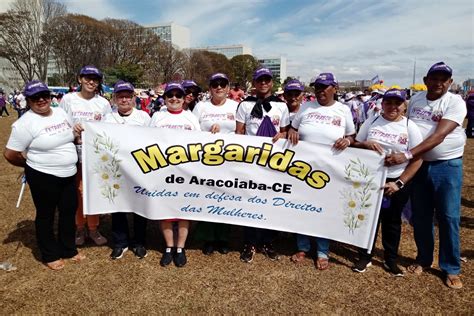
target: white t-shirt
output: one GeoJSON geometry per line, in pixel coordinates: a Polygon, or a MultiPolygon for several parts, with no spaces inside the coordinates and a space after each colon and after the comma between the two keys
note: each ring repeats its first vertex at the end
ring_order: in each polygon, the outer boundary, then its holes
{"type": "Polygon", "coordinates": [[[101,121],[106,114],[112,112],[111,107],[108,101],[104,98],[98,95],[88,100],[80,97],[78,92],[66,94],[62,99],[60,103],[60,107],[64,109],[68,115],[70,115],[73,124],[75,124],[86,121],[101,121]]]}
{"type": "Polygon", "coordinates": [[[74,138],[72,124],[67,114],[61,108],[51,108],[52,112],[50,116],[42,116],[31,111],[28,111],[12,125],[12,131],[6,147],[9,149],[20,152],[27,151],[26,165],[38,171],[60,177],[67,177],[72,176],[77,173],[76,165],[78,158],[74,144],[74,138]]]}
{"type": "Polygon", "coordinates": [[[208,101],[201,101],[197,103],[192,113],[196,116],[199,121],[200,125],[202,131],[210,131],[213,124],[218,124],[220,127],[220,133],[230,134],[235,132],[236,123],[235,119],[238,103],[235,101],[230,99],[226,99],[225,103],[219,106],[213,105],[210,100],[208,101]]]}
{"type": "Polygon", "coordinates": [[[246,127],[246,135],[250,135],[255,136],[265,116],[269,116],[277,132],[280,132],[280,129],[289,125],[289,112],[286,103],[282,102],[277,102],[271,101],[270,103],[272,107],[268,113],[262,106],[263,116],[261,119],[255,117],[251,117],[251,112],[255,104],[255,101],[242,101],[240,105],[237,110],[236,119],[237,122],[244,123],[246,127]]]}
{"type": "Polygon", "coordinates": [[[448,135],[447,135],[443,142],[423,155],[423,160],[429,161],[446,160],[457,158],[463,155],[466,137],[462,124],[467,112],[465,103],[460,96],[448,92],[438,99],[434,101],[427,100],[426,96],[427,92],[423,91],[416,94],[410,101],[407,113],[408,117],[418,125],[424,140],[432,134],[433,134],[440,120],[445,119],[453,121],[459,125],[448,135]]]}
{"type": "Polygon", "coordinates": [[[175,113],[167,111],[163,111],[155,112],[150,122],[149,126],[154,127],[173,129],[190,130],[194,130],[201,131],[200,125],[196,117],[189,111],[184,111],[184,110],[179,113],[175,113]]]}
{"type": "Polygon", "coordinates": [[[350,109],[345,105],[336,101],[332,106],[322,106],[316,101],[303,103],[292,122],[292,127],[298,130],[301,140],[322,144],[333,145],[337,139],[350,135],[355,134],[355,129],[350,109]]]}
{"type": "Polygon", "coordinates": [[[133,108],[131,114],[127,116],[121,116],[118,112],[114,112],[106,114],[103,122],[110,123],[123,124],[141,126],[149,126],[149,124],[151,119],[149,115],[144,111],[133,108]]]}
{"type": "MultiPolygon", "coordinates": [[[[361,127],[356,137],[357,141],[362,142],[368,140],[374,141],[380,144],[384,150],[386,154],[400,152],[404,152],[416,146],[421,143],[423,139],[420,131],[416,124],[404,117],[399,121],[395,122],[384,119],[382,115],[377,117],[367,120],[361,127]]],[[[388,167],[387,178],[397,178],[402,174],[409,162],[388,167]]]]}

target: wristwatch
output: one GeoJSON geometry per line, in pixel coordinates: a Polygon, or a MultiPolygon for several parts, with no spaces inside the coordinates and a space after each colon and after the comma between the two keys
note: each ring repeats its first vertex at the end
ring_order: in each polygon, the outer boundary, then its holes
{"type": "Polygon", "coordinates": [[[398,179],[395,181],[395,183],[399,189],[402,189],[405,185],[405,184],[402,180],[398,179]]]}

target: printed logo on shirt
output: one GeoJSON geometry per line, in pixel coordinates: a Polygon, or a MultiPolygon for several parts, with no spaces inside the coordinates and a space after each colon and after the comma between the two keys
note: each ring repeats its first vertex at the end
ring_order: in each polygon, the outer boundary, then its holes
{"type": "Polygon", "coordinates": [[[57,124],[50,125],[44,128],[45,133],[49,136],[51,136],[59,134],[72,129],[72,127],[66,119],[62,122],[57,124]]]}
{"type": "Polygon", "coordinates": [[[375,128],[371,128],[368,133],[368,138],[371,139],[375,139],[386,143],[395,144],[399,144],[406,145],[408,142],[408,135],[405,133],[395,134],[382,131],[375,128]]]}
{"type": "Polygon", "coordinates": [[[231,120],[235,120],[235,118],[233,114],[231,113],[224,113],[216,114],[210,113],[206,113],[202,115],[202,121],[220,121],[231,120]]]}
{"type": "Polygon", "coordinates": [[[438,110],[439,111],[431,111],[420,108],[414,108],[412,111],[412,115],[409,117],[421,120],[436,122],[438,122],[442,119],[443,115],[443,112],[438,110]]]}
{"type": "Polygon", "coordinates": [[[72,114],[74,121],[99,121],[102,119],[102,115],[100,112],[84,111],[73,111],[72,114]]]}
{"type": "Polygon", "coordinates": [[[338,126],[340,127],[342,124],[342,118],[339,116],[335,116],[325,115],[315,112],[313,112],[306,115],[306,118],[317,123],[322,124],[338,126]]]}
{"type": "Polygon", "coordinates": [[[274,115],[271,120],[273,125],[278,127],[279,125],[280,127],[280,117],[278,115],[274,115]]]}
{"type": "Polygon", "coordinates": [[[191,130],[192,130],[192,126],[188,124],[181,125],[165,124],[167,125],[163,125],[157,126],[161,128],[174,129],[191,130]]]}

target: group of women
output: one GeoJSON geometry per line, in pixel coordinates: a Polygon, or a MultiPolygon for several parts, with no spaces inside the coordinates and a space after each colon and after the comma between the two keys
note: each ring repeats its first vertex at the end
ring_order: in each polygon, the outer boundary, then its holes
{"type": "MultiPolygon", "coordinates": [[[[350,146],[374,150],[380,153],[405,152],[421,142],[421,136],[415,125],[404,117],[405,97],[404,91],[394,89],[387,91],[383,97],[381,115],[367,120],[356,135],[350,109],[336,100],[337,82],[331,73],[321,73],[313,83],[316,101],[303,103],[304,87],[298,80],[291,80],[285,85],[284,96],[287,104],[272,98],[273,76],[269,69],[258,69],[254,75],[255,96],[238,103],[228,98],[230,80],[223,72],[212,75],[209,80],[210,100],[197,102],[196,98],[201,89],[191,80],[180,83],[172,82],[167,84],[164,93],[165,107],[151,116],[135,107],[134,88],[130,82],[120,81],[115,84],[113,98],[114,112],[106,100],[100,96],[103,75],[95,66],[84,66],[78,76],[80,91],[65,95],[58,108],[51,108],[51,95],[47,86],[37,80],[26,84],[24,91],[29,111],[12,125],[12,130],[4,155],[10,163],[24,168],[36,209],[35,225],[38,244],[44,263],[53,270],[63,269],[66,259],[81,261],[86,257],[76,249],[89,238],[99,246],[108,242],[98,230],[99,216],[83,216],[82,206],[80,161],[82,122],[92,120],[113,123],[220,133],[235,133],[262,136],[260,126],[264,125],[269,113],[278,114],[272,116],[273,139],[286,138],[296,147],[300,140],[331,145],[336,150],[343,150],[350,146]],[[58,232],[56,237],[53,226],[56,208],[59,213],[58,232]]],[[[422,163],[418,158],[406,163],[389,168],[387,181],[383,189],[390,202],[382,206],[381,215],[383,243],[386,269],[394,275],[403,275],[397,264],[397,257],[401,227],[401,212],[408,198],[409,182],[422,163]]],[[[130,248],[138,258],[146,258],[145,239],[147,220],[137,214],[133,214],[134,236],[130,236],[126,213],[113,213],[112,218],[113,259],[120,259],[130,248]]],[[[185,246],[190,224],[187,220],[170,219],[159,222],[166,245],[159,264],[166,266],[173,263],[180,268],[186,264],[185,246]]],[[[230,225],[203,222],[198,224],[196,236],[204,242],[203,253],[209,255],[216,250],[224,254],[228,252],[230,225]]],[[[245,245],[241,255],[241,261],[251,262],[256,251],[257,238],[263,242],[261,250],[269,259],[279,259],[272,244],[275,232],[247,228],[245,232],[245,245]]],[[[317,236],[315,244],[317,248],[315,262],[317,270],[329,269],[329,240],[317,236]]],[[[311,250],[311,237],[297,234],[297,251],[290,259],[296,263],[302,262],[311,250]]],[[[363,272],[370,264],[370,256],[361,249],[359,261],[354,265],[354,271],[363,272]]]]}

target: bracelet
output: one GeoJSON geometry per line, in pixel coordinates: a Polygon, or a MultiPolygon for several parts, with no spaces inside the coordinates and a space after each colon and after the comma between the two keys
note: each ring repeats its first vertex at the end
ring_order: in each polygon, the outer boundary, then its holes
{"type": "Polygon", "coordinates": [[[348,146],[352,145],[351,144],[351,141],[347,138],[343,138],[348,141],[348,146]]]}
{"type": "Polygon", "coordinates": [[[408,150],[404,152],[404,154],[407,160],[409,160],[413,158],[413,155],[410,150],[408,150]]]}

